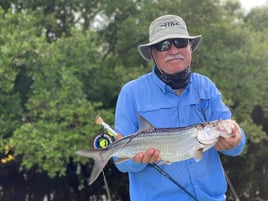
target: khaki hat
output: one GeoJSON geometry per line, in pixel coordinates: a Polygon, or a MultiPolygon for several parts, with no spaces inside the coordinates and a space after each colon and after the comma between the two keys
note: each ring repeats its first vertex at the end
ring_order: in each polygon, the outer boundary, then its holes
{"type": "Polygon", "coordinates": [[[201,35],[194,36],[190,36],[188,32],[187,27],[184,21],[181,17],[174,15],[165,15],[160,17],[159,17],[152,22],[149,29],[149,43],[140,45],[138,46],[138,50],[140,54],[145,60],[149,61],[150,59],[150,55],[148,54],[148,50],[150,46],[158,43],[162,41],[167,39],[178,38],[189,39],[191,45],[192,51],[195,51],[199,45],[201,41],[202,37],[201,35]]]}

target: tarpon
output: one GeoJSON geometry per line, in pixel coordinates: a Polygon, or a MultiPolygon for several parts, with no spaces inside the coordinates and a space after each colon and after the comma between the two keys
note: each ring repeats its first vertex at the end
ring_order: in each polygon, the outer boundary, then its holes
{"type": "Polygon", "coordinates": [[[220,120],[178,128],[156,128],[150,124],[147,120],[140,116],[139,117],[140,127],[139,131],[135,133],[122,138],[112,143],[105,149],[87,149],[79,150],[75,152],[78,155],[94,159],[95,163],[89,180],[89,184],[92,184],[97,178],[105,166],[112,157],[117,157],[120,159],[115,162],[121,162],[127,159],[132,159],[138,152],[144,152],[149,148],[153,147],[159,150],[161,159],[160,163],[170,163],[193,158],[198,161],[202,158],[202,153],[215,145],[220,136],[225,137],[231,137],[234,125],[233,120],[220,120]]]}

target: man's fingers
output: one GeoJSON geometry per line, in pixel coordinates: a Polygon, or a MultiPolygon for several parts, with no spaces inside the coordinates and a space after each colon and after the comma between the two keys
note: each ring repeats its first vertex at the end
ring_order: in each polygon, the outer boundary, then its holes
{"type": "Polygon", "coordinates": [[[160,154],[159,150],[152,148],[147,149],[144,153],[141,152],[136,154],[133,159],[135,162],[150,163],[154,163],[159,161],[160,159],[159,153],[160,154]]]}

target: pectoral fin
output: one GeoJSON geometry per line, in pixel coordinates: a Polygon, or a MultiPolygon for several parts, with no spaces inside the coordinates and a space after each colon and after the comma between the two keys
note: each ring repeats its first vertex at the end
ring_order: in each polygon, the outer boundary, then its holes
{"type": "Polygon", "coordinates": [[[203,148],[199,148],[201,149],[196,150],[194,154],[194,157],[197,162],[201,160],[203,153],[203,148]]]}
{"type": "Polygon", "coordinates": [[[158,165],[162,165],[165,164],[170,165],[172,162],[165,160],[160,160],[162,161],[158,162],[158,165]]]}

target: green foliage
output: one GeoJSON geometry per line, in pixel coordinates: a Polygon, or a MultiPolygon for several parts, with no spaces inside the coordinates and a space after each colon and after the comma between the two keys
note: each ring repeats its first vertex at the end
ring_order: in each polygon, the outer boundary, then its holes
{"type": "Polygon", "coordinates": [[[78,25],[87,31],[92,24],[92,22],[97,14],[101,11],[100,5],[98,0],[89,0],[91,1],[83,0],[72,0],[64,1],[60,0],[48,1],[16,0],[5,1],[0,1],[0,6],[7,12],[12,11],[16,13],[24,12],[25,10],[32,11],[33,15],[38,22],[35,28],[39,28],[44,31],[47,41],[52,42],[63,36],[71,36],[73,27],[78,25]]]}
{"type": "MultiPolygon", "coordinates": [[[[249,141],[257,145],[262,143],[267,136],[268,128],[267,103],[268,43],[267,39],[268,29],[264,26],[267,21],[267,8],[255,9],[246,15],[242,11],[237,0],[218,1],[213,0],[163,1],[149,1],[145,0],[131,1],[125,1],[117,0],[112,2],[104,0],[98,1],[75,0],[63,1],[30,1],[14,0],[10,1],[1,1],[0,18],[0,108],[0,150],[8,143],[14,147],[17,161],[25,169],[35,169],[46,172],[52,177],[65,175],[68,164],[73,160],[77,163],[88,164],[88,161],[74,155],[74,151],[80,148],[90,147],[93,136],[102,129],[94,123],[95,116],[101,115],[108,124],[113,125],[115,103],[120,89],[124,83],[150,71],[153,64],[142,59],[137,52],[137,44],[148,43],[148,27],[152,19],[163,14],[178,14],[184,18],[192,35],[202,34],[203,39],[199,48],[193,55],[192,70],[209,76],[216,84],[221,91],[225,102],[231,109],[235,119],[245,130],[249,141]]],[[[247,152],[244,157],[248,156],[247,152]]]]}
{"type": "Polygon", "coordinates": [[[31,168],[37,166],[42,170],[47,171],[49,175],[54,176],[58,174],[63,175],[65,171],[66,166],[74,155],[74,151],[78,149],[79,146],[84,147],[89,146],[90,140],[97,129],[94,122],[97,112],[94,108],[100,107],[100,103],[89,102],[83,91],[83,83],[81,79],[82,75],[94,69],[97,62],[97,58],[100,57],[94,42],[94,32],[82,35],[80,30],[74,32],[73,38],[63,38],[54,43],[47,43],[45,37],[38,36],[34,25],[35,21],[30,14],[25,13],[16,15],[5,14],[5,20],[0,21],[3,25],[8,25],[6,29],[2,29],[1,36],[3,42],[1,48],[1,75],[6,78],[1,80],[1,104],[2,109],[1,118],[1,138],[15,147],[17,157],[22,155],[22,165],[27,168],[31,168]],[[18,32],[13,30],[21,30],[18,32]]]}
{"type": "Polygon", "coordinates": [[[17,90],[19,86],[15,84],[18,80],[20,72],[19,66],[23,66],[19,63],[23,60],[27,60],[30,52],[34,46],[33,41],[35,37],[34,19],[30,16],[24,13],[19,14],[15,16],[10,13],[4,14],[2,10],[0,10],[0,14],[3,16],[0,20],[0,26],[6,29],[1,28],[0,35],[0,83],[1,87],[0,106],[1,112],[0,131],[0,135],[6,137],[11,136],[16,127],[20,125],[21,117],[23,110],[21,105],[20,92],[17,90]]]}
{"type": "Polygon", "coordinates": [[[268,18],[267,7],[262,7],[264,8],[256,8],[251,11],[245,18],[245,22],[248,23],[254,32],[258,32],[267,31],[268,23],[268,18]]]}

